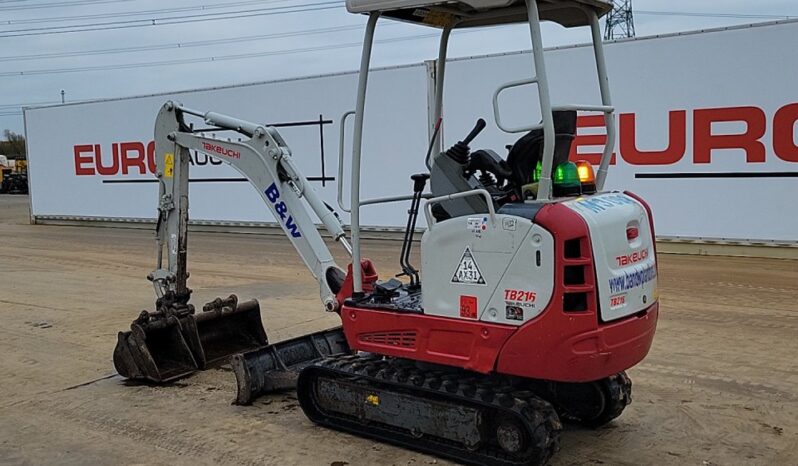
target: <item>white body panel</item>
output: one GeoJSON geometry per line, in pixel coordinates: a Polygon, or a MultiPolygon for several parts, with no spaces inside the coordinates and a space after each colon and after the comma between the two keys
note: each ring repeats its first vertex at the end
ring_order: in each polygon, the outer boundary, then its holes
{"type": "Polygon", "coordinates": [[[601,319],[606,322],[630,315],[645,309],[655,301],[657,296],[657,278],[656,257],[651,229],[645,209],[639,202],[622,193],[607,193],[577,199],[563,203],[585,219],[589,229],[597,281],[597,287],[601,319]],[[630,240],[627,234],[628,229],[633,229],[636,236],[630,240]]]}
{"type": "Polygon", "coordinates": [[[422,239],[422,275],[423,305],[426,314],[485,321],[513,325],[520,325],[538,316],[548,304],[552,297],[554,274],[554,243],[551,234],[528,220],[513,216],[497,214],[495,225],[485,216],[478,215],[459,217],[437,223],[425,233],[422,239]]]}
{"type": "MultiPolygon", "coordinates": [[[[684,153],[672,164],[652,154],[648,165],[634,165],[620,144],[616,147],[616,164],[610,168],[606,189],[632,190],[652,205],[658,236],[795,243],[798,221],[793,200],[798,194],[798,162],[782,159],[775,152],[773,138],[798,140],[794,126],[774,126],[778,110],[798,102],[794,77],[798,75],[798,62],[789,46],[798,34],[798,21],[767,25],[610,43],[605,47],[617,117],[634,114],[636,122],[635,144],[639,150],[664,150],[678,132],[669,128],[669,112],[685,111],[684,153]],[[764,134],[760,139],[765,161],[749,162],[743,149],[712,150],[710,163],[695,162],[695,110],[752,106],[764,114],[764,134]],[[734,178],[689,178],[706,173],[737,173],[734,178]],[[755,178],[760,173],[793,173],[792,177],[755,178]],[[651,175],[682,176],[677,178],[644,178],[651,175]]],[[[337,172],[338,125],[343,112],[353,109],[358,75],[351,73],[252,85],[25,110],[33,218],[48,216],[87,218],[154,218],[157,190],[151,183],[127,183],[155,177],[132,170],[111,175],[76,175],[73,146],[100,144],[105,165],[110,164],[113,143],[137,141],[146,146],[152,138],[153,114],[170,97],[191,106],[212,108],[254,121],[285,122],[315,120],[321,114],[334,123],[324,125],[325,174],[330,178],[337,172]]],[[[422,64],[372,72],[364,133],[362,198],[411,193],[410,174],[425,171],[423,159],[429,140],[427,117],[428,73],[422,64]]],[[[518,137],[501,133],[492,122],[492,92],[501,83],[530,76],[532,59],[527,53],[450,60],[446,74],[444,146],[448,146],[465,136],[479,116],[488,119],[487,129],[472,143],[472,149],[491,148],[504,156],[503,147],[518,137]]],[[[246,222],[273,222],[254,189],[242,182],[202,182],[192,186],[192,218],[213,221],[246,222]]],[[[571,47],[546,52],[553,102],[598,103],[590,48],[571,47]]],[[[328,204],[336,205],[336,183],[312,181],[321,174],[319,126],[280,128],[294,152],[296,161],[328,204]]],[[[537,106],[532,85],[505,92],[500,102],[503,117],[510,126],[530,123],[518,116],[537,106]]],[[[363,208],[361,225],[404,228],[407,202],[363,208]]],[[[231,167],[213,165],[201,155],[202,166],[192,166],[192,173],[201,178],[241,178],[231,167]]],[[[713,123],[717,135],[745,131],[743,122],[713,123]]],[[[581,128],[579,134],[602,133],[601,128],[581,128]]],[[[619,123],[619,141],[632,135],[619,123]]],[[[599,151],[593,147],[580,147],[580,153],[599,151]]],[[[351,139],[350,119],[346,153],[351,139]]]]}

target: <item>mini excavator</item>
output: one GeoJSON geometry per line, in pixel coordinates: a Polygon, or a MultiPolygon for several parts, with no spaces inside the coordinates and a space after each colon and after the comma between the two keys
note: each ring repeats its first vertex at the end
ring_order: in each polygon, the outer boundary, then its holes
{"type": "MultiPolygon", "coordinates": [[[[293,161],[291,152],[276,128],[167,101],[158,114],[154,133],[159,192],[156,269],[148,276],[157,294],[155,311],[143,311],[126,332],[120,332],[113,363],[123,377],[164,383],[227,360],[232,364],[238,383],[237,402],[245,404],[260,394],[280,389],[296,389],[303,412],[313,423],[471,464],[505,466],[546,464],[557,449],[563,420],[597,428],[619,416],[631,400],[631,382],[624,371],[643,360],[652,344],[658,316],[657,269],[652,212],[646,202],[633,193],[604,190],[615,137],[615,125],[598,19],[613,5],[605,0],[346,0],[349,12],[368,15],[355,109],[341,119],[354,115],[350,207],[344,208],[341,182],[338,187],[339,206],[352,214],[349,238],[336,211],[321,199],[293,161]],[[235,167],[254,186],[319,285],[324,310],[339,314],[342,326],[274,344],[268,342],[257,301],[239,302],[235,296],[210,302],[196,313],[187,284],[189,154],[191,150],[207,153],[235,167]],[[434,126],[426,160],[430,172],[412,175],[412,194],[374,199],[360,199],[361,153],[370,57],[375,29],[381,17],[438,28],[442,31],[435,79],[434,126]],[[522,134],[504,159],[491,149],[472,151],[469,146],[487,124],[480,118],[471,133],[444,152],[440,136],[444,76],[449,35],[454,28],[483,27],[527,22],[531,37],[535,76],[501,85],[493,95],[494,121],[505,132],[522,134]],[[569,27],[590,27],[601,105],[551,104],[541,36],[541,20],[569,27]],[[400,256],[401,279],[380,280],[374,265],[361,255],[360,208],[402,201],[411,203],[400,256]],[[568,160],[579,111],[605,114],[607,140],[597,171],[589,162],[568,160]],[[506,127],[501,118],[497,97],[507,88],[535,84],[543,121],[523,127],[506,127]],[[309,212],[352,258],[345,270],[335,262],[309,212]],[[424,214],[427,226],[421,239],[421,269],[409,263],[419,213],[424,214]],[[217,130],[235,131],[243,138],[238,141],[216,139],[187,121],[194,117],[217,130]]],[[[339,181],[343,168],[343,148],[339,160],[339,181]]]]}

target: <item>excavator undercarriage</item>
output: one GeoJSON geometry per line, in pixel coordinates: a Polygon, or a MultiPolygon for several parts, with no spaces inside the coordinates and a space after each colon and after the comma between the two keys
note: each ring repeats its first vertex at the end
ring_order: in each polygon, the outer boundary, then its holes
{"type": "Polygon", "coordinates": [[[454,459],[465,464],[500,466],[543,464],[559,449],[558,436],[562,426],[553,406],[530,391],[516,389],[505,379],[443,368],[420,369],[411,361],[367,355],[349,355],[326,359],[306,368],[300,375],[297,386],[298,398],[307,416],[317,424],[454,459]]]}
{"type": "Polygon", "coordinates": [[[562,383],[529,380],[493,374],[489,375],[401,359],[364,353],[329,357],[309,365],[301,372],[297,385],[298,399],[307,416],[317,424],[454,459],[465,464],[501,466],[543,464],[559,449],[558,437],[563,421],[594,428],[604,425],[618,416],[631,401],[631,382],[624,372],[592,383],[562,383]]]}

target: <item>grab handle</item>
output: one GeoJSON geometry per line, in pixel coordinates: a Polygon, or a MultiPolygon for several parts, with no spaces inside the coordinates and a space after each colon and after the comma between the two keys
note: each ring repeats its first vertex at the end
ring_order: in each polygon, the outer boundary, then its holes
{"type": "Polygon", "coordinates": [[[345,136],[346,121],[348,117],[357,113],[353,110],[344,113],[341,118],[340,123],[339,147],[338,164],[337,195],[337,201],[341,210],[350,214],[350,209],[344,206],[343,202],[344,158],[345,136]]]}
{"type": "Polygon", "coordinates": [[[425,206],[425,215],[428,227],[431,230],[436,222],[431,210],[433,205],[444,201],[473,196],[480,196],[485,197],[492,226],[495,226],[495,217],[496,215],[492,197],[488,191],[484,189],[475,189],[473,190],[455,193],[443,196],[436,197],[429,199],[425,206]]]}

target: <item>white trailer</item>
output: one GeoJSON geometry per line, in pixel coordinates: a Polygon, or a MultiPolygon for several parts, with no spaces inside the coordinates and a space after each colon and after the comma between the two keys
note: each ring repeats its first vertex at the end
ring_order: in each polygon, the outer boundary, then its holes
{"type": "MultiPolygon", "coordinates": [[[[617,41],[606,45],[618,138],[607,187],[628,189],[648,199],[655,213],[657,234],[661,238],[798,245],[798,209],[793,202],[798,194],[798,88],[794,83],[798,68],[789,46],[798,34],[798,21],[779,22],[617,41]]],[[[341,133],[342,115],[354,108],[357,74],[345,73],[226,87],[25,109],[32,222],[74,220],[154,222],[157,191],[153,174],[152,137],[155,115],[166,100],[176,100],[193,107],[209,107],[264,123],[277,124],[294,152],[295,160],[328,204],[336,206],[340,180],[338,168],[339,134],[346,134],[346,155],[351,137],[351,121],[341,133]]],[[[427,63],[379,69],[369,82],[369,107],[392,109],[388,114],[372,115],[364,129],[362,198],[408,195],[413,187],[409,175],[427,170],[416,155],[425,153],[434,121],[435,63],[427,63]]],[[[488,128],[472,144],[473,148],[489,148],[501,153],[515,138],[497,129],[494,109],[506,127],[533,124],[518,117],[537,107],[535,87],[516,87],[500,94],[494,107],[494,94],[484,90],[530,74],[532,61],[527,51],[450,60],[447,67],[443,114],[445,147],[472,128],[475,114],[488,119],[488,128]]],[[[199,153],[193,159],[191,197],[203,199],[192,204],[191,217],[205,223],[236,224],[274,224],[255,191],[232,168],[199,153]]],[[[569,77],[550,83],[554,100],[598,104],[587,100],[597,89],[595,74],[583,72],[594,65],[589,46],[571,46],[547,50],[550,75],[569,77]]],[[[603,142],[603,116],[586,112],[580,117],[574,157],[596,161],[595,146],[603,142]]],[[[402,229],[406,219],[406,204],[399,203],[378,210],[364,207],[360,224],[380,229],[402,229]]]]}

